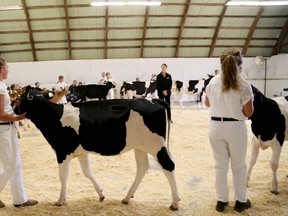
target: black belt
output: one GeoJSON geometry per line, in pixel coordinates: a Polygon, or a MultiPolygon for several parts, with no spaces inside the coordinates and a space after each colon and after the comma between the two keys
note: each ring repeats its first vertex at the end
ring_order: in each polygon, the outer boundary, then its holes
{"type": "Polygon", "coordinates": [[[0,125],[8,125],[13,124],[13,122],[0,122],[0,125]]]}
{"type": "Polygon", "coordinates": [[[216,121],[241,121],[233,118],[227,118],[223,117],[225,118],[219,117],[211,117],[211,120],[216,121]]]}

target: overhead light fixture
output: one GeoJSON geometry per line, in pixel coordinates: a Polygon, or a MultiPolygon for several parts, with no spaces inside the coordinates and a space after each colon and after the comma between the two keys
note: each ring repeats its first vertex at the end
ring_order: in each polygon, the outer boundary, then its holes
{"type": "Polygon", "coordinates": [[[272,1],[230,1],[226,3],[226,5],[231,6],[279,6],[288,5],[288,1],[274,1],[270,0],[272,1]]]}
{"type": "Polygon", "coordinates": [[[93,2],[89,5],[94,6],[160,6],[161,4],[161,2],[156,1],[154,2],[93,2]]]}
{"type": "Polygon", "coordinates": [[[0,11],[9,10],[20,10],[24,9],[20,6],[1,6],[0,9],[0,11]]]}

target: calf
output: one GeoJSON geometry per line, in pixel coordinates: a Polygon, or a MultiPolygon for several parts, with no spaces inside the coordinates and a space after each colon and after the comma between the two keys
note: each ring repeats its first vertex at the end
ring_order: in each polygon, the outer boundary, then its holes
{"type": "Polygon", "coordinates": [[[167,103],[161,100],[152,100],[152,103],[146,99],[132,100],[118,100],[92,101],[84,103],[77,103],[62,105],[52,103],[39,94],[35,94],[31,89],[26,94],[21,95],[21,101],[16,110],[18,114],[26,112],[26,117],[30,119],[42,133],[48,142],[55,151],[59,167],[59,171],[61,183],[61,189],[60,196],[56,204],[60,206],[66,199],[66,188],[69,166],[70,162],[73,157],[78,157],[83,172],[86,177],[90,179],[102,202],[105,198],[100,187],[94,179],[91,173],[88,157],[88,153],[99,154],[105,156],[119,155],[128,151],[134,149],[137,168],[137,173],[134,181],[128,193],[122,202],[126,205],[133,196],[149,167],[148,153],[153,156],[158,163],[164,173],[170,184],[172,195],[172,201],[171,210],[178,210],[179,197],[175,179],[175,165],[165,143],[166,131],[166,110],[169,121],[171,117],[170,109],[167,103]]]}
{"type": "Polygon", "coordinates": [[[247,186],[250,179],[252,169],[256,162],[259,154],[259,149],[264,150],[271,146],[272,152],[272,157],[270,162],[270,166],[272,170],[273,174],[272,181],[272,186],[271,193],[278,194],[278,188],[277,171],[279,164],[279,160],[282,146],[284,141],[288,139],[288,130],[286,126],[288,123],[288,96],[284,97],[279,97],[271,99],[267,98],[256,88],[252,86],[254,97],[253,106],[254,104],[254,112],[251,118],[252,123],[251,128],[254,135],[252,142],[252,151],[251,155],[250,162],[247,172],[247,186]]]}
{"type": "Polygon", "coordinates": [[[78,102],[79,101],[81,102],[86,101],[86,98],[92,99],[96,98],[100,100],[102,99],[105,100],[109,90],[115,87],[111,82],[108,82],[104,85],[91,84],[89,85],[82,85],[77,87],[79,98],[78,102]]]}
{"type": "Polygon", "coordinates": [[[121,88],[125,99],[132,99],[136,97],[143,97],[146,91],[145,82],[140,82],[141,81],[137,82],[133,82],[131,83],[127,82],[123,82],[123,87],[121,88]]]}

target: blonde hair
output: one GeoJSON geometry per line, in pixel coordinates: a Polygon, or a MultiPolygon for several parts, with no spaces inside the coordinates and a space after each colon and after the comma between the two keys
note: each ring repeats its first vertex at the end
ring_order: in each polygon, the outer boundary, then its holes
{"type": "Polygon", "coordinates": [[[3,68],[7,63],[5,59],[1,57],[0,58],[0,68],[3,68]]]}
{"type": "Polygon", "coordinates": [[[242,57],[240,52],[241,51],[236,48],[228,48],[221,53],[220,59],[222,67],[222,91],[225,92],[229,91],[230,89],[234,90],[238,90],[239,86],[237,80],[237,75],[238,73],[237,66],[241,66],[242,62],[242,57]]]}

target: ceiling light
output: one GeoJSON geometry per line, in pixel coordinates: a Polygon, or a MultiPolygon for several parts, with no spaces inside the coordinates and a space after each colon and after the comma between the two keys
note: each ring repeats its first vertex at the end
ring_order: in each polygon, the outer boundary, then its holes
{"type": "Polygon", "coordinates": [[[233,6],[277,6],[288,5],[288,1],[230,1],[226,3],[226,5],[233,6]]]}
{"type": "Polygon", "coordinates": [[[160,6],[161,4],[161,2],[93,2],[92,1],[91,6],[160,6]]]}
{"type": "Polygon", "coordinates": [[[9,10],[19,10],[24,9],[20,6],[1,6],[0,9],[0,11],[9,10]]]}

